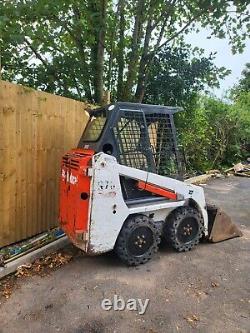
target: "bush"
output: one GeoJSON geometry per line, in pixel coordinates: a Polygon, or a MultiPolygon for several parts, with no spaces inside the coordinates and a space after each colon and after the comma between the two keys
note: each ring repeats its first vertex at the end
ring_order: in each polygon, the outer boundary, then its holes
{"type": "Polygon", "coordinates": [[[203,97],[197,100],[194,108],[178,115],[177,118],[177,125],[181,144],[183,145],[187,161],[187,168],[189,172],[197,171],[204,172],[205,170],[230,166],[234,163],[246,158],[248,153],[246,148],[250,141],[250,92],[243,92],[233,104],[226,103],[220,100],[210,97],[203,97]]]}

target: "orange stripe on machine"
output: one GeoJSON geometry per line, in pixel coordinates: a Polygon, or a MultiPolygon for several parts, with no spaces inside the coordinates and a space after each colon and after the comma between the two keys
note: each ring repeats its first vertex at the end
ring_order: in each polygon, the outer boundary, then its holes
{"type": "Polygon", "coordinates": [[[137,186],[139,189],[148,191],[149,192],[165,197],[172,200],[177,200],[177,194],[173,191],[169,189],[165,189],[155,185],[147,183],[143,181],[138,181],[137,186]]]}

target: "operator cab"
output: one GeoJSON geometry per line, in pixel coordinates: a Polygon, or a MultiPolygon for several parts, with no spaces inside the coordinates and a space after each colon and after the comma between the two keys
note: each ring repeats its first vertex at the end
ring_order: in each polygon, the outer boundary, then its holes
{"type": "MultiPolygon", "coordinates": [[[[78,148],[91,149],[97,152],[103,152],[114,156],[120,164],[142,170],[177,179],[183,179],[183,168],[181,155],[177,144],[176,133],[173,116],[177,112],[182,110],[177,107],[171,107],[134,103],[119,102],[89,112],[90,117],[85,130],[78,145],[78,148]]],[[[122,182],[126,199],[137,198],[140,191],[140,196],[149,196],[148,192],[136,190],[130,180],[123,179],[122,182]]]]}

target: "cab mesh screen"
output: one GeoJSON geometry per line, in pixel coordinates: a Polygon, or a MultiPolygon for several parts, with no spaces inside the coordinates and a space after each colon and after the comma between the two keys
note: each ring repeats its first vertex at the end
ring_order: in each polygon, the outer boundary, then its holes
{"type": "Polygon", "coordinates": [[[114,133],[118,146],[120,160],[119,162],[124,165],[147,171],[154,172],[161,175],[167,175],[172,177],[176,177],[178,173],[177,166],[177,153],[175,145],[174,136],[172,129],[170,115],[161,113],[152,113],[148,114],[137,110],[122,110],[120,119],[114,129],[114,133]]]}

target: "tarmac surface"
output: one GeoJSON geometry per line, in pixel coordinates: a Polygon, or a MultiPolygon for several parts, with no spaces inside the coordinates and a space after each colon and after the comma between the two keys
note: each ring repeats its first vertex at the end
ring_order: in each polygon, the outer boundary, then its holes
{"type": "Polygon", "coordinates": [[[18,279],[18,285],[8,300],[1,299],[0,310],[0,333],[55,332],[90,333],[107,332],[145,332],[150,333],[171,332],[200,332],[204,333],[223,332],[250,332],[250,178],[232,177],[210,180],[204,188],[209,201],[215,203],[226,211],[243,231],[243,237],[215,244],[202,243],[188,253],[178,253],[166,247],[161,248],[153,260],[142,266],[131,268],[124,266],[112,253],[96,257],[89,257],[75,252],[73,260],[44,277],[36,276],[18,279]],[[101,303],[103,299],[108,298],[113,302],[115,294],[125,300],[132,299],[150,300],[145,314],[141,315],[136,311],[102,310],[101,303]]]}

